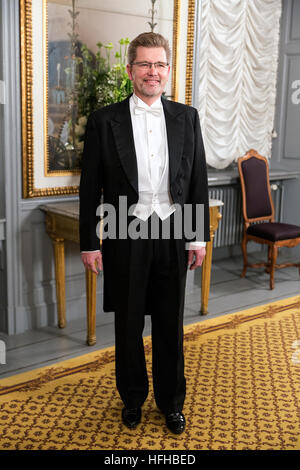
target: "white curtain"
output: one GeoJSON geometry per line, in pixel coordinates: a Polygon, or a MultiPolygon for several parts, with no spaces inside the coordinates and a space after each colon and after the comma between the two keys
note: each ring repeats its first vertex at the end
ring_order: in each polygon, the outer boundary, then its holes
{"type": "Polygon", "coordinates": [[[281,8],[281,0],[202,0],[199,61],[199,112],[208,164],[215,168],[221,169],[225,168],[252,147],[266,157],[270,158],[275,107],[279,36],[281,8]]]}

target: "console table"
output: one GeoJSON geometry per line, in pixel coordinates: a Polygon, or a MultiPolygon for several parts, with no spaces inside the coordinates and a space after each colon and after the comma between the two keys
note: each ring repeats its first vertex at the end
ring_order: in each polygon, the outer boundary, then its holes
{"type": "MultiPolygon", "coordinates": [[[[70,201],[66,202],[52,203],[40,206],[40,209],[44,211],[46,215],[46,230],[52,241],[54,252],[55,267],[56,289],[58,320],[58,326],[63,329],[66,325],[65,284],[65,261],[64,244],[65,240],[74,242],[79,244],[79,202],[70,201]]],[[[208,312],[208,302],[210,285],[212,253],[214,235],[219,223],[221,216],[219,210],[224,202],[217,200],[210,200],[210,233],[211,241],[207,243],[206,250],[206,255],[203,263],[202,272],[201,305],[200,313],[205,316],[208,312]]],[[[93,345],[96,343],[96,283],[97,275],[90,271],[86,270],[86,288],[87,310],[87,345],[93,345]]]]}

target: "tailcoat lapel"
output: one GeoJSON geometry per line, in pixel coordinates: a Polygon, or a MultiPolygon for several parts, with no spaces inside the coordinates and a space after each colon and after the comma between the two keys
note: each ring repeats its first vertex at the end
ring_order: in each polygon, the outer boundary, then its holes
{"type": "Polygon", "coordinates": [[[185,123],[184,114],[182,108],[178,108],[174,102],[162,98],[162,102],[165,115],[166,126],[168,143],[169,159],[170,187],[175,180],[179,167],[182,156],[184,142],[185,128],[185,123]]]}
{"type": "Polygon", "coordinates": [[[129,97],[120,103],[114,119],[111,120],[111,124],[114,137],[119,157],[123,168],[131,184],[138,194],[138,175],[136,154],[135,150],[133,132],[131,119],[129,105],[129,97]]]}

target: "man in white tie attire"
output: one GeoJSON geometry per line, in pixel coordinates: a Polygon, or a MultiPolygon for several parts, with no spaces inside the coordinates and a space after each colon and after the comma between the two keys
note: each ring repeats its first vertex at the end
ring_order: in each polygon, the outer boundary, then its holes
{"type": "MultiPolygon", "coordinates": [[[[133,84],[134,94],[125,100],[92,113],[87,124],[80,189],[80,224],[81,256],[85,267],[95,272],[104,270],[104,311],[115,311],[116,383],[123,403],[122,420],[127,427],[133,429],[141,422],[141,408],[148,395],[148,381],[142,335],[145,315],[151,315],[152,327],[152,370],[154,395],[157,406],[165,416],[166,424],[170,431],[179,435],[185,428],[185,418],[182,412],[186,393],[186,384],[184,372],[183,335],[183,320],[185,285],[187,268],[194,269],[201,265],[205,255],[205,242],[209,240],[209,215],[206,164],[198,114],[194,108],[167,100],[162,97],[170,72],[170,52],[168,41],[159,34],[143,33],[131,42],[128,51],[127,73],[133,84]],[[99,221],[96,212],[102,194],[105,204],[112,204],[120,221],[120,198],[126,196],[129,207],[133,207],[133,212],[125,216],[127,226],[138,223],[142,233],[149,233],[148,237],[104,238],[100,253],[96,227],[99,221]],[[181,225],[185,208],[189,205],[192,209],[192,226],[195,228],[196,206],[203,205],[202,237],[187,240],[184,230],[181,238],[177,238],[178,216],[182,207],[181,225]],[[154,224],[158,230],[159,236],[151,237],[151,228],[154,224]],[[166,224],[171,232],[168,238],[164,236],[166,224]]],[[[121,218],[124,223],[124,213],[121,218]]]]}

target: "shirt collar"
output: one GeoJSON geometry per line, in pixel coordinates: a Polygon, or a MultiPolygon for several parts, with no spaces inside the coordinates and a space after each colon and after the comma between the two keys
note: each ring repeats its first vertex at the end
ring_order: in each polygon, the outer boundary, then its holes
{"type": "Polygon", "coordinates": [[[160,97],[150,106],[148,105],[142,100],[134,93],[133,93],[132,97],[135,105],[146,109],[154,109],[161,108],[162,106],[161,97],[160,97]]]}

